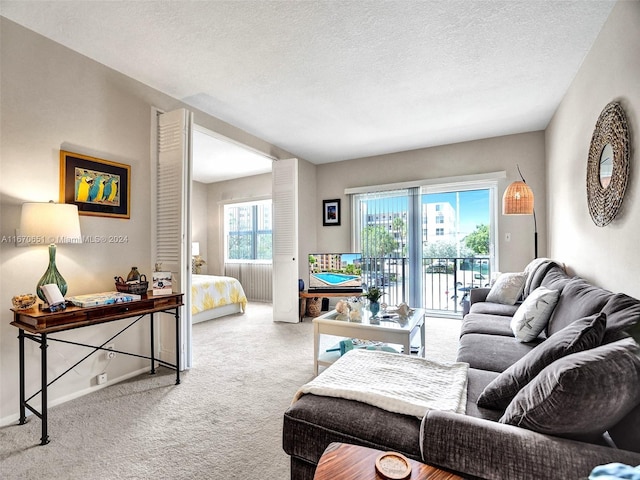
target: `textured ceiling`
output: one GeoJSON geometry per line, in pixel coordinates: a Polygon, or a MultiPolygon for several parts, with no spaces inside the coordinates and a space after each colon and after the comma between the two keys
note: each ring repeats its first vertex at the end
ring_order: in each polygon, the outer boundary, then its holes
{"type": "Polygon", "coordinates": [[[602,0],[500,0],[348,1],[1,1],[2,15],[127,75],[183,101],[315,164],[516,133],[545,129],[616,1],[602,0]]]}

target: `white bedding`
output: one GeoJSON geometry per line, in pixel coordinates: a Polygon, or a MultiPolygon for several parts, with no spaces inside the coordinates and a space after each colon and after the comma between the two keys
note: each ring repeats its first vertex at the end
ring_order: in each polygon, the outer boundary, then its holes
{"type": "Polygon", "coordinates": [[[211,310],[224,308],[226,312],[229,306],[238,305],[238,311],[244,312],[247,303],[247,299],[242,286],[238,280],[232,277],[192,274],[191,298],[192,302],[191,307],[192,315],[197,315],[211,310]]]}
{"type": "Polygon", "coordinates": [[[421,417],[430,409],[464,414],[466,410],[468,364],[459,362],[437,362],[418,357],[384,352],[357,349],[349,351],[317,377],[300,388],[294,397],[293,403],[306,393],[318,395],[344,398],[369,404],[392,412],[421,417]]]}

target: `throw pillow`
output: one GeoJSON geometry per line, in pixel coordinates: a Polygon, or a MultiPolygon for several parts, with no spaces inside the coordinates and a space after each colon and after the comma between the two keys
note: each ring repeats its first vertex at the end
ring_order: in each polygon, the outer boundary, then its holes
{"type": "Polygon", "coordinates": [[[529,342],[534,340],[542,331],[546,326],[554,309],[559,297],[559,292],[545,287],[538,287],[525,299],[513,316],[511,322],[511,328],[517,340],[524,342],[529,342]]]}
{"type": "Polygon", "coordinates": [[[490,302],[510,305],[514,305],[520,297],[524,288],[526,278],[526,274],[523,272],[518,273],[502,273],[491,288],[485,301],[490,302]]]}
{"type": "Polygon", "coordinates": [[[520,390],[538,375],[544,368],[560,358],[581,351],[593,348],[600,345],[606,329],[606,315],[601,313],[577,320],[544,341],[504,371],[486,386],[478,398],[476,404],[481,407],[504,410],[520,390]]]}
{"type": "Polygon", "coordinates": [[[547,367],[516,395],[499,421],[542,433],[593,442],[630,412],[640,401],[640,359],[637,355],[638,344],[631,337],[622,340],[563,357],[547,367]]]}

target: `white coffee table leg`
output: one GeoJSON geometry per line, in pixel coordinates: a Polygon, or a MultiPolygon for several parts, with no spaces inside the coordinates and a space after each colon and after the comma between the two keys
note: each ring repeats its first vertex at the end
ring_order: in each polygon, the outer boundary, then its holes
{"type": "Polygon", "coordinates": [[[421,334],[421,345],[422,357],[426,357],[426,316],[422,318],[422,322],[420,326],[421,334]]]}
{"type": "Polygon", "coordinates": [[[317,376],[318,374],[318,366],[319,346],[320,337],[319,328],[319,324],[315,322],[314,323],[314,375],[317,376]]]}

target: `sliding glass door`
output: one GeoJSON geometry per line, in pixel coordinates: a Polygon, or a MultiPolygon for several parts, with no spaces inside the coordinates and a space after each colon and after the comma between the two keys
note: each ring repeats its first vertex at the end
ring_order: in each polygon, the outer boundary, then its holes
{"type": "Polygon", "coordinates": [[[436,187],[423,188],[422,203],[423,208],[422,237],[423,248],[421,278],[424,307],[430,310],[458,313],[462,310],[468,298],[470,289],[488,285],[493,263],[493,229],[492,188],[461,189],[441,188],[436,187]]]}
{"type": "Polygon", "coordinates": [[[432,185],[356,194],[352,196],[354,248],[362,254],[363,281],[367,287],[377,286],[385,291],[383,301],[391,305],[403,302],[437,312],[459,314],[471,288],[488,285],[493,266],[494,250],[495,182],[466,182],[458,184],[432,185]]]}

